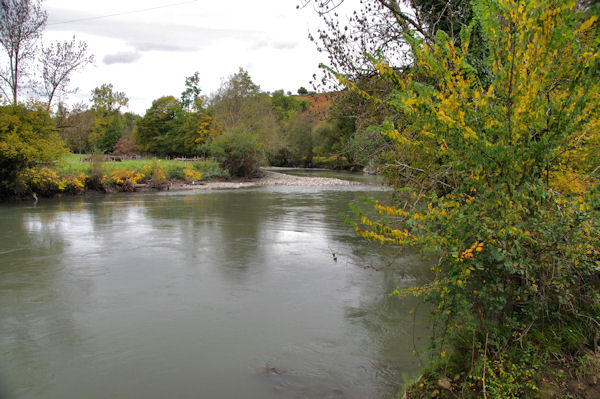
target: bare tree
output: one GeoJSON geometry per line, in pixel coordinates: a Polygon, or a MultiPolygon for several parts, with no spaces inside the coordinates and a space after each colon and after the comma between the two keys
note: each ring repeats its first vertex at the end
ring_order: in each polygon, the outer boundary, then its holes
{"type": "Polygon", "coordinates": [[[4,49],[8,58],[8,67],[0,68],[0,82],[9,87],[8,94],[4,87],[0,87],[4,95],[8,98],[12,95],[13,103],[17,105],[19,86],[21,81],[27,70],[27,63],[35,58],[36,43],[41,36],[47,20],[47,13],[42,9],[40,0],[0,0],[0,44],[4,49]]]}
{"type": "Polygon", "coordinates": [[[93,55],[87,55],[87,44],[84,42],[77,42],[73,36],[72,41],[56,42],[47,47],[42,47],[41,52],[41,64],[42,80],[39,94],[46,98],[49,111],[53,99],[57,94],[64,93],[74,93],[78,89],[69,90],[67,89],[72,73],[88,64],[93,63],[94,59],[93,55]]]}
{"type": "MultiPolygon", "coordinates": [[[[459,33],[462,27],[467,26],[473,17],[470,0],[361,0],[358,5],[345,5],[346,0],[299,0],[299,9],[311,5],[320,16],[324,25],[308,37],[317,44],[317,49],[328,57],[327,66],[353,80],[379,75],[373,63],[373,58],[386,60],[392,67],[403,67],[411,64],[411,57],[407,41],[408,37],[418,38],[426,43],[433,43],[437,30],[442,30],[456,41],[460,40],[459,33]],[[350,13],[347,18],[342,15],[350,13]]],[[[331,87],[331,75],[326,72],[318,84],[315,73],[313,85],[325,87],[330,90],[338,86],[331,87]]],[[[483,46],[473,36],[470,47],[483,46]]]]}
{"type": "MultiPolygon", "coordinates": [[[[397,13],[410,19],[409,13],[401,11],[400,3],[396,0],[364,0],[354,7],[346,4],[345,0],[300,0],[299,7],[306,7],[311,4],[322,19],[323,25],[314,32],[310,33],[309,37],[317,46],[318,51],[324,53],[328,58],[327,65],[337,72],[345,74],[348,78],[353,79],[376,76],[377,72],[373,65],[371,56],[386,59],[393,65],[403,65],[409,63],[408,47],[404,36],[408,31],[406,24],[402,18],[397,17],[397,13]],[[341,16],[350,13],[348,17],[341,16]]],[[[331,76],[325,72],[320,85],[328,90],[336,89],[337,85],[329,86],[331,76]]],[[[318,83],[313,81],[315,88],[318,83]]]]}

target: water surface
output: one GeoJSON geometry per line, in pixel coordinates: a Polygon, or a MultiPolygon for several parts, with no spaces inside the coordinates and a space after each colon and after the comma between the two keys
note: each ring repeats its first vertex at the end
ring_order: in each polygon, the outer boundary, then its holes
{"type": "MultiPolygon", "coordinates": [[[[425,267],[416,256],[404,255],[382,272],[367,267],[384,265],[391,258],[380,255],[386,250],[364,243],[338,215],[360,196],[373,195],[385,199],[389,192],[354,187],[349,189],[283,187],[227,191],[98,195],[22,203],[0,205],[0,372],[1,388],[15,398],[286,398],[392,398],[404,374],[414,374],[418,366],[411,352],[413,324],[409,309],[416,305],[413,300],[389,297],[395,286],[410,286],[423,278],[425,267]],[[280,375],[265,373],[265,364],[278,368],[280,375]]],[[[422,323],[416,325],[417,346],[425,340],[422,323]]]]}

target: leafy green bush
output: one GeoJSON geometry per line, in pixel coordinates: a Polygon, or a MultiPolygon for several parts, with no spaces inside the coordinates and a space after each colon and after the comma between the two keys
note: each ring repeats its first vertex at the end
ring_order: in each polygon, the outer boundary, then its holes
{"type": "Polygon", "coordinates": [[[212,179],[227,178],[231,177],[230,176],[227,171],[219,167],[218,163],[214,161],[196,161],[193,165],[194,170],[202,173],[203,179],[207,180],[212,179]]]}
{"type": "Polygon", "coordinates": [[[182,180],[186,178],[184,170],[188,169],[187,168],[186,164],[181,163],[179,164],[172,165],[165,170],[167,174],[170,179],[177,179],[182,180]]]}
{"type": "Polygon", "coordinates": [[[347,158],[343,156],[332,155],[327,157],[313,157],[312,161],[314,167],[322,168],[335,169],[350,169],[353,165],[349,162],[347,158]]]}
{"type": "Polygon", "coordinates": [[[221,163],[222,167],[228,171],[231,176],[240,177],[255,177],[260,175],[260,161],[263,157],[262,146],[258,135],[248,131],[239,130],[232,133],[224,133],[214,138],[211,145],[211,152],[221,163]]]}
{"type": "Polygon", "coordinates": [[[27,169],[44,165],[51,166],[68,151],[56,130],[46,110],[42,107],[27,108],[21,104],[17,106],[0,106],[0,198],[14,195],[20,192],[26,192],[30,189],[22,183],[24,178],[21,174],[27,169]]]}

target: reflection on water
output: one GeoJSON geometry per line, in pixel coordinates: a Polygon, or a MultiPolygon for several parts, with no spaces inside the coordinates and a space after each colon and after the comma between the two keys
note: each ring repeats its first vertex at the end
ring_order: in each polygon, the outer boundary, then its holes
{"type": "MultiPolygon", "coordinates": [[[[391,268],[378,272],[360,267],[369,264],[384,264],[383,249],[367,245],[339,218],[349,202],[366,194],[386,198],[387,192],[294,187],[228,191],[90,196],[57,200],[42,200],[34,207],[26,202],[0,206],[0,382],[18,398],[161,398],[168,397],[329,398],[369,398],[392,397],[402,374],[413,374],[417,368],[412,352],[411,300],[393,298],[388,295],[397,285],[409,286],[424,278],[424,267],[415,256],[400,257],[391,268]],[[265,364],[276,366],[277,373],[266,372],[265,364]]],[[[420,320],[416,327],[417,346],[423,342],[424,329],[420,320]]]]}

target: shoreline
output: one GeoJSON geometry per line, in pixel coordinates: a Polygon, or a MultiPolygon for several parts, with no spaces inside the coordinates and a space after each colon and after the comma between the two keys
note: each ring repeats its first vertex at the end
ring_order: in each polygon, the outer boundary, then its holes
{"type": "Polygon", "coordinates": [[[297,176],[271,171],[263,171],[263,176],[256,178],[244,180],[199,182],[198,184],[192,184],[181,182],[174,182],[170,184],[169,190],[180,191],[201,190],[237,189],[258,187],[277,186],[291,186],[320,187],[329,186],[333,187],[346,186],[356,186],[365,185],[364,183],[334,178],[303,176],[297,176]]]}
{"type": "MultiPolygon", "coordinates": [[[[261,177],[246,179],[220,180],[208,181],[201,181],[194,184],[185,182],[181,180],[174,180],[168,181],[157,187],[150,184],[132,184],[128,190],[119,190],[109,187],[102,190],[86,189],[85,191],[77,193],[59,193],[49,196],[39,196],[39,198],[60,198],[72,196],[96,194],[109,194],[135,192],[187,191],[205,191],[235,189],[240,189],[275,186],[294,187],[339,187],[362,186],[370,186],[368,184],[357,181],[344,180],[337,178],[289,175],[277,172],[263,170],[261,177]]],[[[35,193],[31,193],[24,195],[18,195],[2,199],[0,202],[22,201],[35,200],[35,193]]]]}

